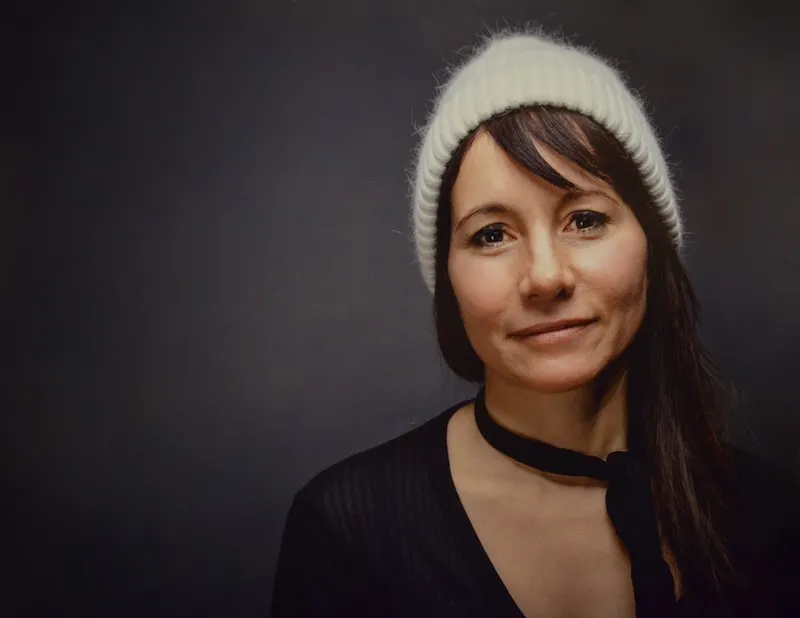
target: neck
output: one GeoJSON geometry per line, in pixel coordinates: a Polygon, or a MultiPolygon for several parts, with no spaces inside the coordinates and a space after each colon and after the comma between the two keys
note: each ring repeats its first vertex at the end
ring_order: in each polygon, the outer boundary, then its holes
{"type": "Polygon", "coordinates": [[[540,393],[517,383],[512,383],[498,375],[492,375],[487,371],[485,388],[486,406],[493,418],[499,423],[515,433],[561,447],[604,458],[609,452],[627,449],[627,425],[626,374],[622,374],[608,386],[601,401],[597,401],[591,385],[560,393],[540,393]]]}

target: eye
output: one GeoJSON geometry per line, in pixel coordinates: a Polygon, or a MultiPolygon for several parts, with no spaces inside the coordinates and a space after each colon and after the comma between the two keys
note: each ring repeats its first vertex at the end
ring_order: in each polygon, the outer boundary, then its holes
{"type": "Polygon", "coordinates": [[[483,228],[469,238],[469,246],[481,248],[495,247],[503,243],[506,238],[506,233],[501,224],[493,224],[483,228]]]}
{"type": "Polygon", "coordinates": [[[580,233],[587,233],[596,232],[603,228],[608,222],[611,219],[605,214],[593,211],[579,211],[571,214],[569,227],[574,225],[576,230],[580,233]]]}

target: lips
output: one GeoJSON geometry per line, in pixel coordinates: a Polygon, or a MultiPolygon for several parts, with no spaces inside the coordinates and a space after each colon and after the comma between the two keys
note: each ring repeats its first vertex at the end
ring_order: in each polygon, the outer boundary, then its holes
{"type": "Polygon", "coordinates": [[[596,321],[595,319],[565,319],[556,321],[534,325],[513,333],[514,337],[528,337],[570,329],[589,325],[596,321]]]}

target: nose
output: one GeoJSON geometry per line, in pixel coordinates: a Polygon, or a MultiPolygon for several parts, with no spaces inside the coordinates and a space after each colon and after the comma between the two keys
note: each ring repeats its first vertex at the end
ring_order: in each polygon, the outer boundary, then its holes
{"type": "Polygon", "coordinates": [[[553,238],[540,235],[530,243],[527,259],[528,263],[524,266],[522,275],[520,279],[520,292],[523,296],[545,301],[552,300],[562,295],[570,294],[574,285],[574,281],[567,263],[568,257],[562,249],[553,238]]]}

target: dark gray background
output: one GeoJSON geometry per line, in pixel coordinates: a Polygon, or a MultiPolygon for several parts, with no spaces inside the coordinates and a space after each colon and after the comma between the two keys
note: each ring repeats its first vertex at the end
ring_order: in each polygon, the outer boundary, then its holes
{"type": "Polygon", "coordinates": [[[2,175],[5,305],[13,367],[4,422],[10,550],[14,571],[2,604],[8,615],[264,616],[267,610],[281,528],[292,493],[316,471],[344,456],[397,435],[473,391],[447,374],[436,353],[428,295],[412,260],[406,179],[416,124],[423,121],[441,69],[487,28],[533,20],[611,54],[646,98],[676,170],[690,232],[688,263],[705,311],[704,337],[723,367],[749,394],[749,405],[732,420],[738,444],[800,471],[800,413],[796,393],[800,332],[797,168],[800,46],[792,18],[777,2],[512,0],[341,1],[239,0],[222,2],[32,4],[3,25],[9,112],[2,116],[2,175]]]}

